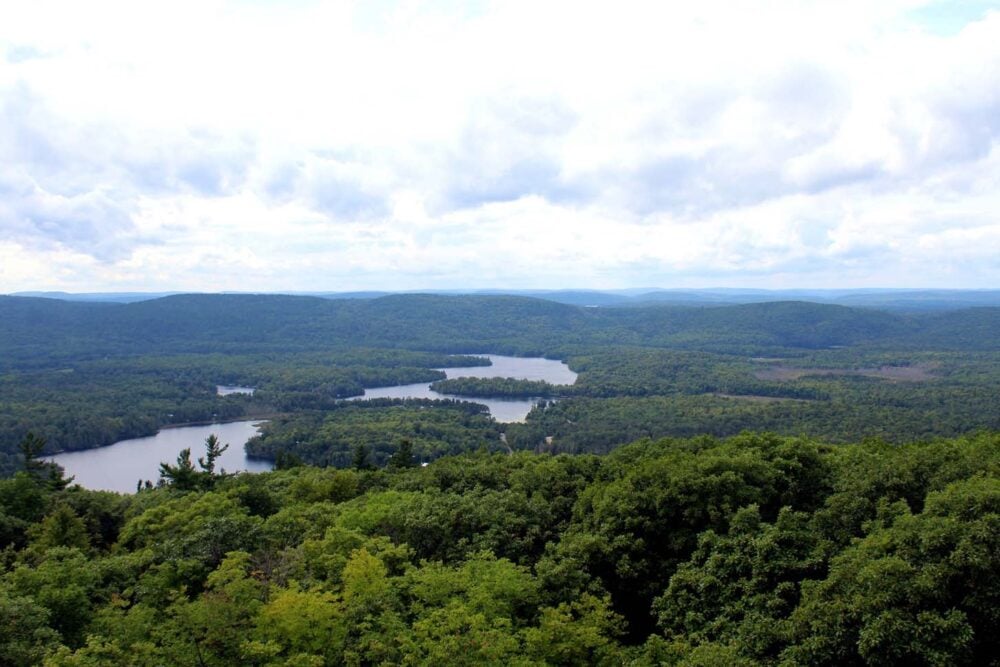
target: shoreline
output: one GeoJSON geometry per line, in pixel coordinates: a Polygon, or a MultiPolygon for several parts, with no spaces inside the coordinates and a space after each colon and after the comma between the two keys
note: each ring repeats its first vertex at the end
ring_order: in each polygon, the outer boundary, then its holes
{"type": "MultiPolygon", "coordinates": [[[[177,423],[173,423],[161,426],[157,431],[195,426],[208,426],[214,424],[224,424],[249,421],[266,421],[287,416],[290,413],[268,413],[263,415],[253,416],[245,416],[229,418],[177,423]]],[[[143,438],[149,436],[139,436],[143,438]]]]}
{"type": "Polygon", "coordinates": [[[105,445],[75,449],[63,449],[43,455],[50,458],[58,455],[90,451],[112,446],[122,441],[150,437],[154,437],[162,431],[181,428],[203,426],[210,426],[214,424],[227,424],[241,422],[263,422],[286,416],[289,413],[269,413],[258,416],[246,416],[230,418],[179,423],[173,423],[160,426],[150,434],[127,437],[105,445]]]}

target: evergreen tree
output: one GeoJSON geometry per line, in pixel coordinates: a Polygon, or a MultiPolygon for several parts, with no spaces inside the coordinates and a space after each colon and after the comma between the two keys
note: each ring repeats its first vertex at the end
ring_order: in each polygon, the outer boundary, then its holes
{"type": "Polygon", "coordinates": [[[403,439],[395,453],[390,458],[388,462],[388,469],[395,470],[409,468],[417,466],[413,454],[411,441],[408,439],[403,439]]]}
{"type": "Polygon", "coordinates": [[[161,481],[169,484],[179,490],[210,489],[221,474],[215,474],[215,464],[217,460],[228,448],[228,444],[222,445],[216,435],[212,434],[205,440],[206,456],[198,458],[198,466],[201,470],[196,469],[191,460],[191,451],[188,447],[179,453],[176,465],[161,463],[160,468],[161,481]]]}
{"type": "Polygon", "coordinates": [[[210,434],[206,440],[205,444],[206,448],[206,456],[198,458],[198,464],[209,478],[214,475],[215,465],[216,460],[229,448],[229,444],[221,445],[218,437],[214,434],[210,434]]]}
{"type": "Polygon", "coordinates": [[[372,470],[374,467],[369,458],[369,449],[364,445],[359,443],[353,448],[352,461],[352,467],[357,470],[372,470]]]}
{"type": "Polygon", "coordinates": [[[28,432],[19,445],[19,449],[23,459],[23,465],[25,470],[34,477],[39,478],[43,476],[45,468],[45,463],[38,457],[40,457],[46,443],[45,439],[37,436],[32,432],[28,432]]]}
{"type": "Polygon", "coordinates": [[[190,448],[185,448],[178,455],[176,465],[173,466],[166,463],[160,463],[160,473],[161,479],[174,488],[180,490],[193,490],[197,488],[200,474],[194,467],[190,459],[191,452],[190,448]]]}
{"type": "Polygon", "coordinates": [[[73,481],[73,477],[66,478],[62,467],[54,463],[42,460],[40,457],[47,441],[29,431],[19,445],[19,449],[23,458],[24,470],[34,479],[44,483],[53,491],[63,490],[73,481]]]}

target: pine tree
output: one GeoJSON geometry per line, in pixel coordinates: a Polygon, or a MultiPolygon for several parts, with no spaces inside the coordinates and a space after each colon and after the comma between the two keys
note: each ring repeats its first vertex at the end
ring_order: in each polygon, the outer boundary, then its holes
{"type": "Polygon", "coordinates": [[[416,463],[413,455],[412,444],[409,439],[403,439],[395,453],[390,458],[388,462],[388,468],[392,470],[396,470],[415,467],[416,463]]]}
{"type": "Polygon", "coordinates": [[[32,432],[28,432],[19,445],[19,449],[23,459],[24,469],[34,477],[39,478],[44,475],[45,463],[38,457],[40,457],[46,443],[45,439],[37,436],[32,432]]]}
{"type": "Polygon", "coordinates": [[[359,443],[354,446],[352,457],[352,467],[357,470],[370,470],[375,468],[369,459],[369,452],[367,447],[360,443],[359,443]]]}
{"type": "Polygon", "coordinates": [[[216,460],[228,449],[229,444],[221,445],[218,437],[214,434],[210,434],[206,440],[205,444],[206,448],[206,456],[198,458],[198,464],[206,474],[210,477],[214,475],[215,465],[216,460]]]}
{"type": "Polygon", "coordinates": [[[160,463],[160,478],[177,490],[193,490],[198,488],[200,474],[195,468],[191,461],[191,452],[190,448],[184,448],[178,455],[175,466],[165,463],[160,463]]]}

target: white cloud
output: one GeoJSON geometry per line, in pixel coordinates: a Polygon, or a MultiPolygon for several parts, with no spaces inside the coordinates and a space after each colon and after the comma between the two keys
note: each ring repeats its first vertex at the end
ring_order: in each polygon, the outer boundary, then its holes
{"type": "Polygon", "coordinates": [[[626,3],[515,2],[491,3],[233,2],[200,0],[164,4],[39,2],[3,6],[0,17],[0,289],[330,289],[501,286],[753,285],[772,286],[908,285],[997,286],[1000,149],[1000,10],[949,15],[946,4],[913,1],[626,3]]]}

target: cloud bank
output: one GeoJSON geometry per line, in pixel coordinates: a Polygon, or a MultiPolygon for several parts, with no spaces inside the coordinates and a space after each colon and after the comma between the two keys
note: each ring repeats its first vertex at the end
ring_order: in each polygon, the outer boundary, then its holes
{"type": "Polygon", "coordinates": [[[319,290],[508,287],[746,286],[769,287],[925,286],[996,287],[1000,284],[1000,11],[989,3],[879,2],[520,3],[200,2],[170,3],[40,2],[0,8],[0,292],[28,289],[105,290],[319,290]]]}

